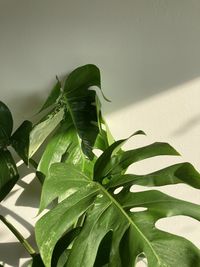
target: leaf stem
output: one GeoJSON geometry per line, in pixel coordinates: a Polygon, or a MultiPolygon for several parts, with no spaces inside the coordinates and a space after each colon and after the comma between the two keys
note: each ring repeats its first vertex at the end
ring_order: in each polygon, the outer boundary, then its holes
{"type": "Polygon", "coordinates": [[[20,242],[26,250],[30,255],[32,257],[34,256],[36,252],[28,242],[20,233],[8,220],[1,215],[0,214],[0,219],[9,229],[15,236],[20,242]]]}

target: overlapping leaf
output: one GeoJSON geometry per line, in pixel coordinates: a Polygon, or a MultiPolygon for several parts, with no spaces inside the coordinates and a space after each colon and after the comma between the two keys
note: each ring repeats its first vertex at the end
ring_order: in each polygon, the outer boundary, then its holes
{"type": "Polygon", "coordinates": [[[91,86],[96,86],[101,88],[100,71],[95,65],[90,64],[78,68],[71,73],[68,77],[65,83],[64,88],[64,101],[71,116],[73,123],[78,134],[81,140],[81,144],[83,152],[89,159],[93,159],[94,155],[92,152],[97,136],[99,132],[98,123],[98,118],[97,109],[95,104],[96,100],[96,92],[90,89],[91,86]]]}
{"type": "Polygon", "coordinates": [[[70,117],[65,115],[65,119],[52,137],[46,147],[41,159],[38,167],[38,171],[42,173],[46,176],[50,167],[52,163],[59,162],[69,162],[77,167],[78,170],[81,170],[87,173],[92,173],[93,162],[86,158],[86,157],[82,151],[81,146],[81,141],[77,132],[70,117]]]}
{"type": "MultiPolygon", "coordinates": [[[[61,105],[64,111],[63,120],[54,134],[49,141],[46,147],[42,157],[39,163],[38,170],[36,170],[46,176],[52,163],[59,162],[69,162],[75,165],[79,169],[91,176],[92,175],[93,167],[96,157],[93,153],[92,149],[96,148],[104,150],[108,147],[109,143],[107,132],[102,128],[102,124],[105,124],[102,118],[101,111],[101,104],[95,91],[90,89],[91,86],[96,86],[100,87],[100,73],[98,68],[93,65],[85,65],[73,71],[66,80],[63,92],[59,99],[59,105],[61,105]]],[[[32,138],[31,139],[33,144],[29,147],[36,147],[34,144],[34,139],[36,139],[38,144],[38,133],[42,132],[43,138],[46,131],[46,120],[45,120],[44,128],[36,125],[36,133],[31,133],[32,138]]],[[[54,93],[56,87],[56,93],[61,86],[60,84],[55,87],[51,94],[50,100],[54,98],[55,92],[54,93]]],[[[48,101],[49,97],[46,102],[49,106],[51,102],[48,101]]]]}
{"type": "Polygon", "coordinates": [[[200,189],[200,175],[189,163],[178,164],[150,174],[141,176],[123,174],[124,169],[134,162],[150,157],[162,155],[179,155],[172,147],[165,143],[157,143],[141,148],[124,152],[112,153],[122,142],[116,142],[107,149],[100,157],[95,166],[99,182],[107,178],[107,182],[104,187],[102,183],[92,180],[84,174],[77,170],[73,165],[57,163],[52,165],[44,184],[41,201],[41,210],[57,197],[62,196],[62,201],[39,220],[36,226],[36,238],[46,267],[50,267],[53,247],[66,231],[70,231],[72,225],[83,213],[87,215],[81,231],[74,241],[66,262],[67,267],[85,266],[89,267],[106,265],[112,267],[134,267],[139,256],[144,254],[147,258],[149,267],[169,267],[182,266],[187,267],[200,266],[200,252],[193,244],[184,238],[160,231],[155,226],[156,221],[161,218],[178,215],[186,215],[200,221],[199,206],[195,204],[173,198],[158,191],[152,191],[133,193],[129,190],[132,184],[152,185],[157,186],[175,183],[186,183],[200,189]],[[98,256],[99,252],[108,254],[107,262],[102,262],[98,256]],[[113,191],[118,186],[125,186],[119,194],[115,195],[113,191]],[[146,208],[146,211],[134,212],[130,210],[135,207],[146,208]],[[105,246],[105,238],[109,238],[109,246],[105,246]],[[53,235],[53,240],[49,237],[53,235]],[[103,156],[107,159],[102,160],[103,156]]]}

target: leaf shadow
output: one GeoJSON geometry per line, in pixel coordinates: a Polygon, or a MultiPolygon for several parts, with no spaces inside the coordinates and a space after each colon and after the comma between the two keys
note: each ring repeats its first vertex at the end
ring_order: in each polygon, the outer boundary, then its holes
{"type": "Polygon", "coordinates": [[[192,130],[196,127],[200,125],[200,114],[199,114],[195,116],[186,121],[186,122],[173,131],[171,134],[172,137],[178,137],[186,134],[192,130]]]}

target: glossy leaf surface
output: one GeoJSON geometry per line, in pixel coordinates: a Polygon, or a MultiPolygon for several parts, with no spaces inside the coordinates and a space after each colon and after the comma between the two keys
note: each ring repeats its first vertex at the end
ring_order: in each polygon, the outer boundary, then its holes
{"type": "MultiPolygon", "coordinates": [[[[52,200],[61,195],[63,200],[56,207],[51,210],[40,219],[36,225],[36,237],[45,265],[49,267],[53,249],[57,240],[59,240],[65,232],[70,230],[71,225],[70,223],[85,213],[86,218],[80,233],[76,238],[67,259],[66,267],[77,267],[81,266],[86,267],[101,266],[101,261],[98,255],[104,250],[105,254],[108,253],[108,260],[102,264],[112,267],[130,267],[135,266],[137,259],[140,255],[146,255],[149,267],[169,267],[182,266],[187,267],[200,266],[200,252],[193,244],[184,238],[161,231],[155,227],[155,223],[161,218],[179,215],[185,215],[200,221],[199,205],[180,200],[169,196],[158,191],[147,191],[134,193],[130,192],[130,188],[135,181],[144,185],[158,185],[183,182],[198,188],[200,187],[200,175],[190,164],[184,163],[175,165],[145,176],[137,177],[133,176],[120,175],[121,171],[134,162],[160,155],[179,155],[172,147],[165,143],[156,143],[148,146],[129,151],[122,151],[118,154],[112,153],[107,157],[108,153],[106,150],[100,157],[104,156],[107,160],[101,161],[101,173],[104,178],[109,178],[109,183],[104,186],[77,170],[73,165],[62,163],[52,164],[44,184],[41,201],[42,209],[46,207],[52,200]],[[119,185],[125,187],[119,194],[115,195],[113,190],[119,185]],[[146,209],[145,211],[135,212],[130,209],[141,207],[146,209]],[[107,235],[109,246],[102,245],[107,235]],[[46,235],[53,236],[55,239],[51,242],[50,237],[45,238],[46,235]],[[60,217],[60,223],[56,220],[60,217]],[[40,235],[43,230],[44,232],[43,236],[40,235]]],[[[113,147],[120,145],[117,141],[115,145],[111,145],[107,150],[114,151],[113,147]]]]}
{"type": "Polygon", "coordinates": [[[69,111],[75,127],[78,134],[81,139],[81,143],[83,152],[89,159],[93,159],[94,155],[92,152],[93,146],[99,132],[98,123],[98,118],[96,106],[94,104],[96,100],[96,92],[90,89],[91,86],[96,86],[100,88],[101,86],[100,76],[100,72],[98,68],[94,65],[85,65],[74,70],[68,77],[65,83],[64,88],[64,95],[65,103],[69,111]]]}
{"type": "Polygon", "coordinates": [[[60,162],[64,162],[68,163],[68,162],[76,166],[78,170],[82,170],[88,174],[92,175],[93,162],[88,159],[82,151],[81,146],[81,141],[73,124],[70,118],[68,116],[65,120],[60,126],[50,140],[46,147],[38,166],[38,171],[42,173],[46,176],[50,167],[52,163],[60,162]]]}

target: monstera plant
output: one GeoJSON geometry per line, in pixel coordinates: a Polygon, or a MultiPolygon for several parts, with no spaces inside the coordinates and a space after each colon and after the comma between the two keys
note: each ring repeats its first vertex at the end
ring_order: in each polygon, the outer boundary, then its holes
{"type": "MultiPolygon", "coordinates": [[[[38,213],[42,213],[35,226],[35,233],[37,248],[33,248],[7,219],[0,215],[1,221],[13,232],[32,258],[29,266],[64,267],[134,267],[140,259],[146,258],[149,267],[200,267],[200,252],[198,248],[185,238],[157,229],[155,225],[159,219],[171,216],[184,215],[200,221],[200,206],[192,203],[180,200],[165,194],[157,190],[151,190],[136,192],[131,192],[131,186],[138,185],[152,187],[183,183],[200,190],[200,173],[188,162],[175,164],[148,174],[142,175],[127,173],[127,169],[130,165],[148,158],[165,155],[178,156],[178,152],[168,144],[159,142],[142,147],[125,151],[121,148],[127,139],[115,141],[112,136],[105,121],[102,116],[100,102],[94,87],[101,91],[100,70],[94,65],[86,65],[78,68],[68,75],[65,81],[60,81],[57,77],[57,82],[39,113],[40,118],[37,123],[33,124],[29,121],[23,122],[19,128],[12,134],[13,122],[12,116],[7,106],[1,102],[0,109],[0,200],[4,199],[19,179],[18,171],[14,160],[9,150],[9,146],[13,147],[28,167],[31,163],[35,168],[36,175],[41,183],[41,199],[38,213]],[[101,151],[100,156],[95,155],[95,148],[101,151]],[[36,153],[39,161],[32,160],[36,153]]],[[[139,130],[128,138],[132,138],[145,132],[139,130]]]]}

